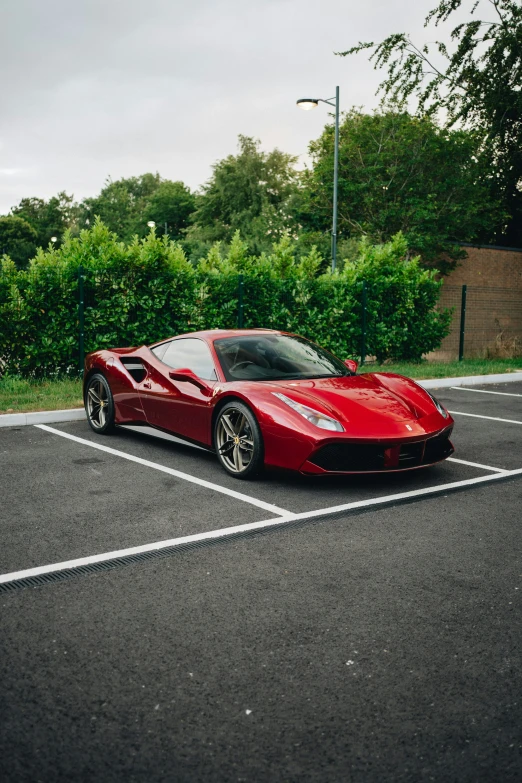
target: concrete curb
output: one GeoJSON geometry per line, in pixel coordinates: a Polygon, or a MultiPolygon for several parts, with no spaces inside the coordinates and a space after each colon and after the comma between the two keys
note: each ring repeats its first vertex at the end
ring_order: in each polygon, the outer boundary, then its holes
{"type": "Polygon", "coordinates": [[[27,425],[55,423],[85,419],[86,415],[83,408],[78,409],[60,410],[23,413],[4,414],[0,415],[0,427],[20,426],[27,425]]]}
{"type": "MultiPolygon", "coordinates": [[[[85,411],[82,407],[78,409],[60,410],[26,413],[0,414],[0,427],[7,427],[73,421],[85,419],[85,411]]],[[[470,376],[450,378],[421,380],[417,381],[421,386],[427,389],[447,388],[457,386],[468,386],[493,384],[522,381],[522,371],[513,373],[485,375],[479,376],[470,376]]]]}
{"type": "Polygon", "coordinates": [[[484,375],[437,379],[419,380],[418,383],[427,389],[432,388],[448,388],[458,386],[465,386],[482,385],[504,383],[509,382],[522,381],[522,372],[514,372],[512,373],[484,375]]]}

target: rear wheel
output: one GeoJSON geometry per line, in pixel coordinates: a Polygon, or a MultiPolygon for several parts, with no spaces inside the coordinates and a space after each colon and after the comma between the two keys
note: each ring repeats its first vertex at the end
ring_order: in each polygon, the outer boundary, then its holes
{"type": "Polygon", "coordinates": [[[102,434],[109,434],[114,428],[114,400],[108,382],[102,374],[99,373],[92,376],[88,381],[85,392],[85,406],[88,422],[91,428],[96,432],[102,434]]]}
{"type": "Polygon", "coordinates": [[[225,405],[218,414],[215,425],[214,440],[218,458],[224,468],[228,473],[236,478],[244,479],[251,478],[259,474],[263,467],[263,446],[261,433],[255,417],[251,410],[244,404],[234,401],[225,405]]]}

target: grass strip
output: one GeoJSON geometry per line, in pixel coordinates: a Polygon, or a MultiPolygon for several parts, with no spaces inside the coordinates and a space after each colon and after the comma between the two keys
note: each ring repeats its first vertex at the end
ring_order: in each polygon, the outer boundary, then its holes
{"type": "Polygon", "coordinates": [[[381,364],[373,363],[368,363],[359,368],[359,372],[386,372],[395,373],[416,379],[431,379],[451,377],[496,374],[522,371],[522,357],[517,359],[473,359],[443,363],[423,361],[418,363],[397,362],[381,364]]]}
{"type": "Polygon", "coordinates": [[[83,406],[82,391],[82,383],[80,379],[69,379],[31,380],[14,377],[2,377],[0,381],[0,414],[79,408],[83,406]]]}

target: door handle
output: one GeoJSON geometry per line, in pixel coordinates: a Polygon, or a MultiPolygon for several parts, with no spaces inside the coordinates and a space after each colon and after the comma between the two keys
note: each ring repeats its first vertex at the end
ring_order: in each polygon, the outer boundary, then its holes
{"type": "Polygon", "coordinates": [[[143,388],[150,389],[151,387],[151,382],[146,381],[142,383],[143,388]]]}

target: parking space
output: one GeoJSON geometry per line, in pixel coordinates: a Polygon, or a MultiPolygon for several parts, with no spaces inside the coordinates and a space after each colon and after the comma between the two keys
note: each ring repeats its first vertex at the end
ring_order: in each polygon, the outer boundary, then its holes
{"type": "Polygon", "coordinates": [[[495,384],[479,387],[458,387],[435,390],[436,396],[445,402],[451,410],[468,410],[479,415],[521,420],[522,406],[522,382],[511,382],[502,384],[495,384]]]}
{"type": "Polygon", "coordinates": [[[505,419],[520,422],[522,409],[522,381],[512,383],[496,384],[480,387],[462,387],[446,388],[436,391],[437,396],[447,404],[450,410],[471,412],[478,416],[489,416],[492,420],[499,419],[505,419]]]}
{"type": "Polygon", "coordinates": [[[278,518],[305,515],[351,505],[370,504],[383,498],[416,494],[488,477],[522,467],[522,395],[521,382],[469,390],[459,388],[439,390],[438,395],[455,416],[454,442],[456,447],[454,458],[431,468],[397,474],[313,478],[272,470],[255,482],[239,482],[224,472],[211,453],[120,427],[112,437],[97,436],[84,421],[47,426],[2,430],[0,456],[5,483],[4,508],[9,510],[5,524],[4,545],[0,553],[0,573],[7,573],[139,547],[278,518]]]}
{"type": "MultiPolygon", "coordinates": [[[[0,550],[0,573],[78,557],[204,531],[230,524],[233,519],[248,522],[272,516],[268,511],[204,487],[85,446],[33,427],[25,427],[18,430],[2,430],[0,437],[0,474],[2,478],[2,546],[0,550]]],[[[69,428],[84,436],[86,425],[79,423],[69,428]]],[[[203,452],[199,452],[201,460],[211,459],[203,452]]],[[[161,459],[161,448],[154,456],[161,459]]],[[[110,439],[102,438],[104,445],[110,439]]]]}
{"type": "Polygon", "coordinates": [[[458,453],[454,456],[465,460],[482,462],[508,470],[513,470],[522,466],[522,383],[515,382],[468,389],[459,388],[435,390],[437,396],[453,414],[456,422],[454,440],[458,453]]]}
{"type": "Polygon", "coordinates": [[[255,482],[238,482],[224,473],[212,454],[120,428],[112,437],[97,436],[82,422],[0,430],[1,521],[0,578],[27,568],[64,575],[51,564],[93,558],[111,564],[110,553],[197,538],[198,548],[168,547],[168,556],[28,589],[5,592],[1,595],[0,676],[5,688],[4,732],[0,733],[0,773],[6,780],[227,780],[336,781],[521,779],[520,680],[520,505],[522,497],[522,395],[522,382],[470,390],[444,389],[434,393],[455,414],[455,459],[429,469],[400,474],[312,479],[274,471],[255,482]],[[265,535],[239,539],[219,532],[242,530],[253,534],[263,522],[265,535]],[[219,535],[209,547],[206,533],[219,535]]]}
{"type": "Polygon", "coordinates": [[[480,469],[444,463],[431,470],[413,471],[401,474],[331,477],[313,477],[282,471],[268,471],[257,481],[241,482],[225,473],[214,456],[201,450],[155,438],[121,428],[113,437],[100,439],[83,421],[52,426],[57,429],[85,438],[97,444],[109,445],[114,448],[198,477],[231,490],[241,491],[251,497],[295,513],[300,513],[354,500],[361,500],[378,494],[425,487],[434,484],[441,484],[458,478],[468,478],[484,473],[480,469]]]}

